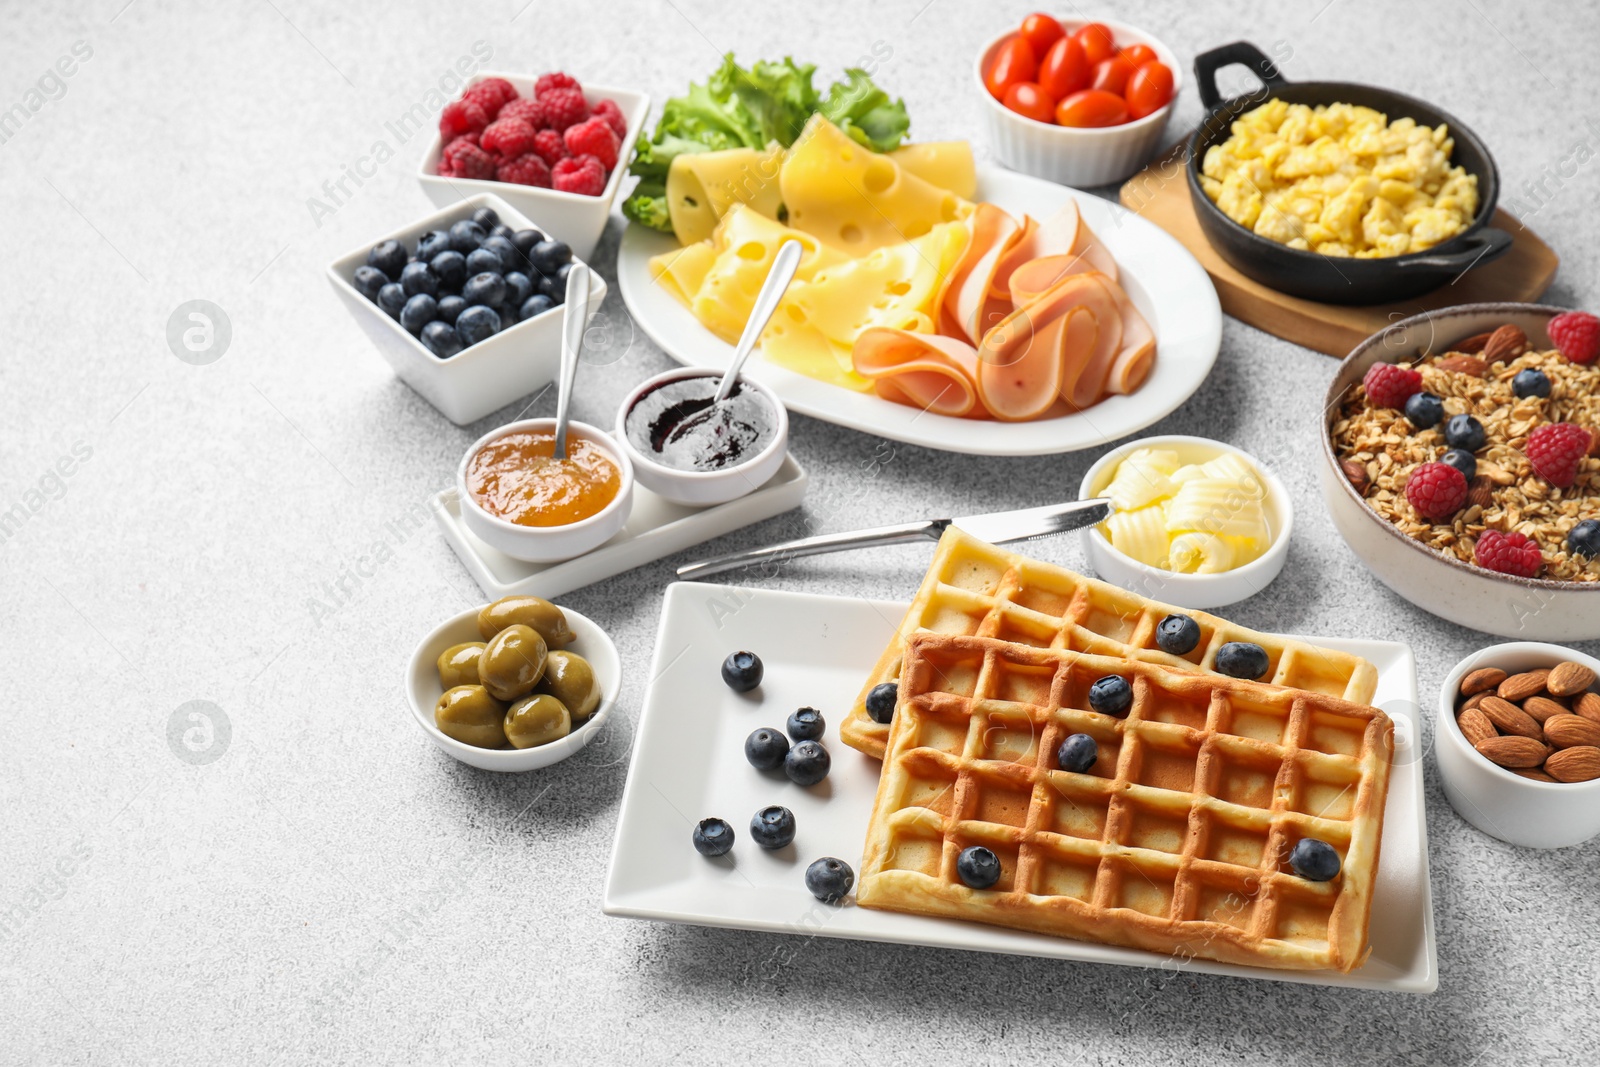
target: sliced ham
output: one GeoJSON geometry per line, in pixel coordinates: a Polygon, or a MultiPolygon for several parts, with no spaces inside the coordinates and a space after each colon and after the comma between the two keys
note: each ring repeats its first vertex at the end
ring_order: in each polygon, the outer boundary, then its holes
{"type": "Polygon", "coordinates": [[[979,368],[977,351],[961,339],[881,327],[864,330],[853,343],[852,358],[855,371],[872,382],[873,389],[884,398],[938,414],[960,417],[983,417],[986,411],[979,405],[977,379],[979,368]]]}
{"type": "Polygon", "coordinates": [[[982,335],[984,313],[1000,261],[1020,235],[1022,228],[1009,214],[991,204],[979,203],[969,221],[971,232],[967,246],[946,280],[941,297],[940,333],[952,337],[964,337],[974,345],[982,335]]]}

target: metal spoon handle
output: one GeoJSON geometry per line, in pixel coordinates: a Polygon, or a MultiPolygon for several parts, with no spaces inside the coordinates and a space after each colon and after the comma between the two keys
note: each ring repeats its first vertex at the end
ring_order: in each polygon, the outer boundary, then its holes
{"type": "Polygon", "coordinates": [[[554,459],[567,459],[567,436],[571,395],[586,330],[590,290],[589,269],[581,262],[573,259],[567,278],[564,308],[563,340],[558,382],[554,459]]]}
{"type": "Polygon", "coordinates": [[[713,403],[720,402],[727,398],[740,371],[785,293],[795,274],[803,254],[803,246],[792,238],[782,245],[774,258],[773,264],[755,301],[732,360],[721,381],[713,403]]]}

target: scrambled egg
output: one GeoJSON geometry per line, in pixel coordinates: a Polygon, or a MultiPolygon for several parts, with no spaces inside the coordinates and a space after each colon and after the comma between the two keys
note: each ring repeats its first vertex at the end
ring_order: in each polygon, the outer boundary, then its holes
{"type": "Polygon", "coordinates": [[[1404,117],[1391,123],[1377,110],[1339,103],[1315,107],[1272,100],[1235,120],[1229,140],[1209,148],[1203,162],[1201,183],[1205,192],[1227,216],[1259,235],[1297,249],[1333,256],[1387,257],[1425,250],[1466,230],[1479,205],[1476,177],[1449,163],[1454,143],[1444,123],[1434,129],[1404,117]]]}

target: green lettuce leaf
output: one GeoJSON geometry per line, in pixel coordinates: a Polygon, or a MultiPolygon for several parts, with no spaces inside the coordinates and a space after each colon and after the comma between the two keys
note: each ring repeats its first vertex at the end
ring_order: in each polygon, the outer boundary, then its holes
{"type": "Polygon", "coordinates": [[[910,121],[903,100],[891,100],[888,94],[874,84],[866,72],[857,67],[846,70],[846,81],[834,83],[818,110],[857,142],[878,152],[887,152],[899,146],[909,129],[910,121]]]}

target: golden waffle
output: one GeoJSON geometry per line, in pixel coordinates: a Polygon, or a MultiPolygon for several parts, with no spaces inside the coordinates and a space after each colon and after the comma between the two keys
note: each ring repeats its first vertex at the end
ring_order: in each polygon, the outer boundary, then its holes
{"type": "Polygon", "coordinates": [[[1315,647],[1293,639],[1251,631],[1204,612],[1170,607],[1058,566],[1018,556],[951,527],[944,534],[916,597],[841,725],[840,735],[847,745],[882,759],[890,727],[874,722],[866,713],[865,697],[875,685],[898,679],[906,638],[918,632],[993,637],[1030,646],[1123,656],[1178,669],[1211,672],[1218,648],[1230,641],[1255,642],[1268,652],[1270,667],[1263,681],[1366,704],[1370,701],[1377,683],[1376,669],[1362,657],[1315,647]],[[1181,658],[1156,648],[1155,631],[1162,618],[1172,613],[1187,614],[1201,626],[1201,639],[1195,650],[1181,658]]]}
{"type": "Polygon", "coordinates": [[[865,907],[966,919],[1066,937],[1257,966],[1348,971],[1363,963],[1392,753],[1392,723],[1382,711],[1329,696],[1115,658],[1022,646],[987,638],[918,634],[908,642],[893,727],[869,827],[856,900],[865,907]],[[1290,849],[1303,837],[1321,838],[1340,854],[1342,871],[1328,883],[1301,879],[1286,864],[1290,849]],[[1109,673],[1125,676],[1133,686],[1134,704],[1123,720],[1085,710],[1089,685],[1109,673]],[[1003,873],[993,889],[973,891],[956,874],[957,855],[976,844],[998,855],[1003,873]],[[1073,732],[1096,737],[1100,759],[1083,775],[1059,770],[1056,749],[1073,732]]]}

